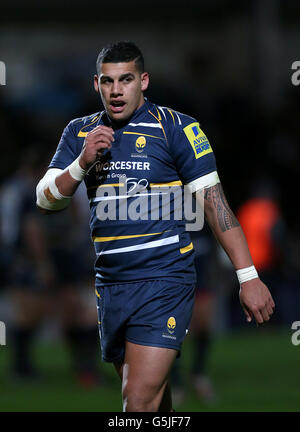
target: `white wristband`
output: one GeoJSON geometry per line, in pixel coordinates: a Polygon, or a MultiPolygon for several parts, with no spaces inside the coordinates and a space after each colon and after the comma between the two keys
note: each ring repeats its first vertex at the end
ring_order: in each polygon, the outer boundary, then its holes
{"type": "Polygon", "coordinates": [[[237,270],[236,273],[240,284],[253,279],[258,278],[258,274],[256,270],[254,265],[251,266],[246,268],[245,268],[237,270]]]}
{"type": "Polygon", "coordinates": [[[78,181],[82,181],[84,178],[87,172],[87,170],[82,169],[79,163],[79,157],[73,161],[67,168],[72,178],[78,181]]]}

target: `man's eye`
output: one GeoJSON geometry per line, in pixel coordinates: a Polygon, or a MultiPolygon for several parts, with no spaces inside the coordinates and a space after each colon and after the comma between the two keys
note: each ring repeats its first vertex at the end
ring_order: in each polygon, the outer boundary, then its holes
{"type": "Polygon", "coordinates": [[[124,82],[128,82],[132,81],[133,78],[131,77],[126,77],[125,79],[124,77],[124,82]]]}

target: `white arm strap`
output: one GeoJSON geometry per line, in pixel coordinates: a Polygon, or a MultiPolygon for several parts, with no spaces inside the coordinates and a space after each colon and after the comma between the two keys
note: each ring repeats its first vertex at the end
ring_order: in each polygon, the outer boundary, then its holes
{"type": "Polygon", "coordinates": [[[218,183],[220,182],[219,177],[217,171],[213,171],[213,172],[198,178],[187,184],[187,186],[190,192],[193,193],[199,190],[201,190],[214,186],[218,183]]]}
{"type": "Polygon", "coordinates": [[[61,210],[67,207],[72,197],[67,197],[62,195],[59,191],[56,185],[55,180],[57,176],[61,174],[63,170],[56,168],[50,168],[43,177],[38,184],[36,188],[37,201],[36,202],[37,206],[47,210],[58,211],[56,210],[61,210]],[[49,201],[45,195],[44,191],[48,189],[55,199],[53,202],[49,201]]]}

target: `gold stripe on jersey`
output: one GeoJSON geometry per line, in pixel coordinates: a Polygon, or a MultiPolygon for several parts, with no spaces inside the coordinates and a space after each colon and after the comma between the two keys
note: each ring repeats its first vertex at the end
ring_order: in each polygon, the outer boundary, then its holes
{"type": "Polygon", "coordinates": [[[168,143],[168,140],[164,129],[162,124],[160,120],[161,120],[161,117],[159,112],[158,111],[159,117],[158,119],[149,109],[148,111],[158,122],[161,126],[166,142],[168,143]]]}
{"type": "Polygon", "coordinates": [[[92,122],[87,125],[82,127],[78,133],[78,135],[76,136],[81,137],[86,137],[88,133],[89,132],[82,132],[82,130],[93,124],[99,117],[99,115],[97,115],[97,116],[93,118],[92,122]]]}
{"type": "Polygon", "coordinates": [[[88,190],[97,188],[106,187],[123,187],[124,185],[124,183],[114,183],[110,184],[104,184],[91,186],[86,189],[88,190]]]}
{"type": "Polygon", "coordinates": [[[160,121],[162,118],[160,113],[157,107],[155,107],[157,111],[158,115],[158,120],[160,121]]]}
{"type": "Polygon", "coordinates": [[[180,253],[183,254],[193,249],[193,244],[192,242],[187,246],[185,247],[180,249],[180,253]]]}
{"type": "Polygon", "coordinates": [[[159,235],[169,231],[162,231],[164,232],[152,233],[142,234],[128,235],[109,237],[101,237],[93,236],[92,238],[94,242],[104,242],[118,240],[128,239],[142,237],[155,235],[159,235]]]}
{"type": "Polygon", "coordinates": [[[174,125],[175,125],[175,120],[172,112],[169,108],[168,110],[172,117],[174,125]]]}
{"type": "Polygon", "coordinates": [[[155,136],[142,133],[134,132],[130,132],[124,131],[123,134],[129,134],[142,136],[146,136],[155,138],[160,139],[164,139],[161,137],[155,136]]]}
{"type": "Polygon", "coordinates": [[[150,187],[159,187],[176,186],[182,186],[182,183],[179,179],[178,181],[174,181],[165,183],[150,183],[150,187]]]}

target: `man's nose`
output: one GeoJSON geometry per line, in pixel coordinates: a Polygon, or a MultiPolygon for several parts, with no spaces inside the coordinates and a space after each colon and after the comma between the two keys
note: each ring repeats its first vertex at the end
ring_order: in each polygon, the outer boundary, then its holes
{"type": "Polygon", "coordinates": [[[111,93],[113,96],[122,94],[122,87],[120,82],[116,81],[114,81],[112,85],[111,92],[111,93]]]}

